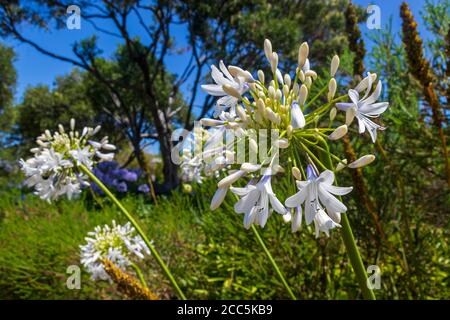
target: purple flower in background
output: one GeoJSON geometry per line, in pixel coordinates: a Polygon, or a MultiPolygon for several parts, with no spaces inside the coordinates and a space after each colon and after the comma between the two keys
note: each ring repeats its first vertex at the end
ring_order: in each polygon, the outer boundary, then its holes
{"type": "Polygon", "coordinates": [[[121,176],[123,180],[127,181],[128,182],[136,182],[138,178],[138,175],[136,173],[129,170],[125,170],[125,172],[123,172],[121,176]]]}
{"type": "Polygon", "coordinates": [[[124,182],[120,182],[119,184],[118,182],[116,189],[117,187],[117,191],[123,193],[127,192],[128,188],[126,183],[124,182]]]}
{"type": "Polygon", "coordinates": [[[147,193],[150,192],[150,189],[148,185],[146,184],[142,184],[138,186],[138,191],[143,193],[147,193]]]}
{"type": "MultiPolygon", "coordinates": [[[[142,170],[138,169],[128,169],[120,168],[118,163],[114,161],[106,161],[108,162],[103,162],[93,169],[93,172],[98,179],[109,188],[113,191],[124,193],[131,191],[136,191],[145,193],[149,192],[149,187],[144,184],[137,187],[136,181],[137,183],[142,174],[142,170]]],[[[103,193],[99,187],[93,183],[93,188],[96,193],[103,195],[103,193]]]]}
{"type": "Polygon", "coordinates": [[[100,170],[105,172],[117,168],[118,164],[116,161],[106,161],[98,164],[96,168],[98,168],[100,170]]]}

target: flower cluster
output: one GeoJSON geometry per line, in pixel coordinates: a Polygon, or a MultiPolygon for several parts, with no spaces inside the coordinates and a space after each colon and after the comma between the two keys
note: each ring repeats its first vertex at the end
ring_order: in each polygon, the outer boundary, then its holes
{"type": "Polygon", "coordinates": [[[100,125],[95,128],[86,127],[82,130],[81,134],[75,130],[75,120],[71,118],[70,125],[70,131],[66,132],[63,126],[59,124],[59,131],[52,133],[48,130],[37,138],[37,147],[30,150],[35,156],[26,160],[20,159],[20,166],[26,177],[25,185],[29,187],[34,187],[35,193],[41,198],[48,201],[54,200],[65,194],[70,199],[75,195],[80,193],[82,185],[88,185],[87,177],[77,170],[77,166],[84,165],[90,170],[97,161],[111,161],[115,155],[109,151],[115,150],[115,146],[108,143],[108,138],[105,137],[98,142],[91,139],[100,129],[100,125]]]}
{"type": "MultiPolygon", "coordinates": [[[[357,168],[368,164],[376,158],[372,155],[366,155],[349,164],[344,160],[330,152],[329,141],[336,141],[346,135],[354,118],[358,120],[360,134],[367,130],[374,143],[377,136],[377,130],[384,130],[382,126],[373,121],[388,108],[388,102],[377,103],[382,87],[381,81],[372,89],[377,77],[370,73],[355,88],[348,91],[348,95],[337,96],[337,82],[335,77],[339,64],[339,58],[336,54],[331,61],[329,82],[314,96],[308,97],[319,75],[312,68],[308,57],[310,48],[306,42],[300,45],[297,64],[294,77],[287,73],[283,75],[279,68],[278,54],[272,50],[272,43],[266,39],[264,43],[264,53],[270,64],[272,80],[268,81],[263,71],[259,69],[256,80],[250,72],[235,66],[226,66],[221,60],[218,67],[212,66],[211,76],[215,83],[201,86],[210,95],[219,97],[213,113],[213,117],[200,120],[202,125],[209,128],[200,158],[216,170],[227,170],[228,174],[218,182],[218,188],[211,202],[212,211],[220,206],[229,190],[240,198],[234,206],[235,212],[244,214],[244,227],[249,228],[253,223],[264,227],[272,211],[281,214],[286,222],[291,222],[293,232],[299,229],[304,211],[306,224],[314,223],[317,237],[322,232],[329,234],[329,230],[339,226],[340,215],[348,210],[337,196],[347,195],[353,188],[333,186],[336,172],[346,167],[357,168]],[[294,181],[299,191],[282,203],[271,188],[274,175],[294,181]],[[261,131],[278,133],[271,137],[271,146],[265,158],[255,161],[257,153],[261,157],[261,146],[258,142],[257,132],[261,142],[261,131]],[[249,146],[245,161],[235,161],[241,142],[249,146]],[[337,110],[345,111],[345,122],[333,128],[338,118],[337,110]],[[244,188],[232,186],[246,180],[244,188]],[[233,139],[226,139],[232,130],[233,139]],[[324,164],[324,156],[330,160],[324,164]],[[285,172],[292,173],[293,178],[285,172]],[[364,96],[359,94],[365,90],[364,96]]],[[[197,158],[196,165],[200,163],[197,158]]]]}
{"type": "Polygon", "coordinates": [[[144,259],[144,253],[150,254],[150,250],[139,235],[135,235],[135,230],[129,222],[123,226],[119,225],[113,220],[112,227],[105,225],[103,227],[97,226],[93,232],[89,232],[86,238],[87,244],[80,246],[81,252],[81,262],[90,274],[93,280],[110,280],[109,275],[105,272],[102,260],[107,259],[124,271],[131,265],[134,258],[144,259]]]}
{"type": "MultiPolygon", "coordinates": [[[[136,190],[143,193],[148,193],[149,191],[148,185],[146,184],[137,185],[138,181],[142,175],[142,171],[139,169],[130,169],[120,168],[118,163],[115,161],[106,161],[98,164],[93,170],[94,175],[107,187],[111,190],[114,190],[120,193],[125,193],[131,190],[136,190]]],[[[94,191],[100,194],[103,194],[103,191],[93,182],[92,187],[94,191]]]]}

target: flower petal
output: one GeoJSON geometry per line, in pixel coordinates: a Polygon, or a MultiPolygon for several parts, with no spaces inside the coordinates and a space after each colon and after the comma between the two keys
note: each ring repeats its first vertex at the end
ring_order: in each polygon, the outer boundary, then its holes
{"type": "Polygon", "coordinates": [[[225,95],[225,92],[223,90],[221,85],[211,84],[203,84],[205,85],[201,85],[201,87],[204,91],[213,96],[221,96],[225,95]]]}
{"type": "Polygon", "coordinates": [[[335,197],[330,193],[320,184],[318,186],[318,192],[321,203],[325,205],[328,211],[341,212],[345,212],[347,211],[347,207],[335,197]]]}
{"type": "Polygon", "coordinates": [[[294,208],[304,203],[307,195],[307,189],[309,188],[304,188],[298,192],[285,200],[285,203],[286,207],[290,208],[294,208]]]}
{"type": "Polygon", "coordinates": [[[335,195],[341,195],[339,196],[345,195],[349,193],[353,190],[353,187],[341,187],[330,185],[322,184],[323,188],[329,192],[335,195]]]}
{"type": "Polygon", "coordinates": [[[276,194],[269,194],[269,200],[272,207],[277,213],[282,214],[286,214],[287,212],[286,208],[285,208],[275,195],[276,194]]]}

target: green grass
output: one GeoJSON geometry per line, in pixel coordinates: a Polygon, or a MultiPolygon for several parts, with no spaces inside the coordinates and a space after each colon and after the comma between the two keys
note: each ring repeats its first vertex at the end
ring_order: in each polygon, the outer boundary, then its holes
{"type": "MultiPolygon", "coordinates": [[[[145,199],[128,197],[123,199],[123,203],[141,223],[189,299],[290,299],[251,231],[243,228],[241,215],[237,215],[232,209],[233,200],[231,196],[219,211],[209,212],[209,203],[214,187],[206,184],[195,189],[192,195],[175,192],[170,196],[160,197],[158,206],[153,206],[145,199]]],[[[80,290],[69,290],[66,286],[66,270],[69,265],[79,265],[79,245],[83,243],[87,232],[99,224],[110,223],[112,219],[124,223],[124,219],[112,204],[105,198],[102,206],[95,204],[86,192],[82,199],[71,202],[64,200],[50,205],[28,194],[23,200],[16,190],[1,193],[0,214],[0,299],[110,299],[123,298],[109,282],[93,282],[83,270],[80,290]]],[[[284,224],[280,216],[273,213],[266,228],[259,231],[298,298],[303,299],[338,299],[361,298],[338,231],[332,232],[331,238],[315,239],[311,228],[303,226],[300,232],[292,235],[289,225],[284,224]]],[[[369,250],[366,242],[361,251],[366,264],[378,264],[382,270],[382,289],[374,292],[378,298],[450,298],[449,285],[448,230],[422,223],[418,246],[408,248],[407,254],[417,256],[408,273],[402,270],[393,254],[378,252],[376,256],[369,250]]],[[[150,288],[162,298],[174,298],[175,294],[152,258],[148,257],[141,265],[150,288]]]]}

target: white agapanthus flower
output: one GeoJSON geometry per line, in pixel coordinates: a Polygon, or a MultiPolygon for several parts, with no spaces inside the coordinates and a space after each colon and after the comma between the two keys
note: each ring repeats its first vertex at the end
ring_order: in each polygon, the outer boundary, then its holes
{"type": "Polygon", "coordinates": [[[248,229],[253,224],[257,224],[264,227],[271,212],[271,208],[278,213],[283,215],[287,214],[287,210],[278,199],[272,190],[271,181],[272,174],[268,169],[259,182],[255,185],[249,183],[245,188],[239,188],[231,187],[230,190],[237,195],[241,197],[234,207],[236,213],[244,213],[244,227],[248,229]]]}
{"type": "Polygon", "coordinates": [[[80,260],[83,265],[91,275],[92,280],[110,280],[109,276],[104,269],[102,259],[108,259],[115,265],[124,271],[132,264],[133,259],[143,259],[145,254],[150,254],[150,250],[139,235],[135,235],[135,230],[129,222],[124,225],[118,225],[113,219],[111,228],[109,225],[97,226],[93,232],[89,232],[86,238],[87,244],[80,246],[81,251],[80,260]]]}
{"type": "Polygon", "coordinates": [[[202,183],[203,178],[202,174],[204,165],[200,157],[196,156],[192,157],[191,150],[186,150],[183,151],[182,161],[180,165],[181,173],[181,180],[184,182],[191,182],[202,183]]]}
{"type": "Polygon", "coordinates": [[[100,130],[100,126],[94,128],[84,128],[81,134],[75,130],[75,120],[71,119],[70,130],[67,134],[62,125],[59,125],[59,132],[56,132],[52,135],[48,129],[36,139],[39,146],[30,150],[35,156],[26,160],[20,159],[20,166],[26,177],[24,184],[29,187],[34,188],[36,193],[41,199],[49,201],[54,200],[65,194],[70,199],[81,192],[82,186],[89,185],[87,181],[87,176],[77,170],[77,166],[81,164],[91,169],[96,161],[112,160],[114,153],[104,153],[104,151],[111,151],[116,150],[114,146],[108,143],[107,137],[105,137],[99,142],[89,140],[100,130]]]}
{"type": "MultiPolygon", "coordinates": [[[[318,177],[313,166],[308,165],[307,170],[307,181],[297,181],[297,186],[300,190],[296,194],[286,199],[285,203],[286,207],[298,209],[296,215],[301,214],[301,206],[304,205],[305,215],[305,220],[307,225],[314,221],[316,232],[316,237],[322,231],[329,235],[329,230],[338,226],[340,221],[340,214],[347,211],[347,207],[333,195],[345,195],[352,191],[352,187],[341,187],[333,186],[334,178],[334,173],[329,170],[325,170],[318,177]],[[326,207],[326,213],[324,209],[326,207]]],[[[292,221],[299,225],[293,226],[293,232],[300,227],[301,219],[297,216],[292,221]]]]}
{"type": "Polygon", "coordinates": [[[385,128],[370,120],[370,118],[377,118],[388,108],[389,104],[388,102],[382,102],[376,103],[376,101],[380,96],[382,88],[382,84],[380,80],[371,95],[372,85],[376,78],[376,74],[370,74],[369,72],[367,77],[363,79],[357,87],[348,91],[348,94],[352,102],[348,103],[337,103],[336,107],[341,110],[346,111],[347,115],[347,124],[349,126],[355,116],[357,118],[359,127],[359,133],[363,133],[367,130],[369,133],[373,142],[375,142],[377,137],[377,130],[384,130],[385,128]],[[359,95],[365,88],[366,90],[365,94],[361,99],[359,95]]]}
{"type": "Polygon", "coordinates": [[[230,110],[230,112],[234,113],[238,98],[228,94],[224,91],[223,86],[227,85],[236,90],[240,94],[245,93],[249,88],[245,78],[239,74],[234,78],[221,60],[219,64],[220,71],[216,66],[212,65],[211,68],[212,70],[211,75],[216,84],[206,84],[201,86],[204,91],[213,96],[217,96],[221,97],[217,102],[214,111],[213,116],[216,118],[224,111],[230,110]]]}

